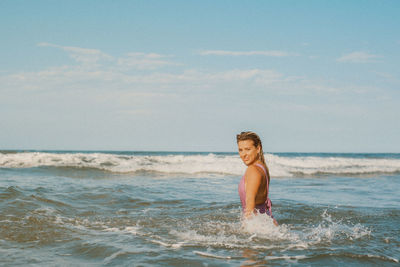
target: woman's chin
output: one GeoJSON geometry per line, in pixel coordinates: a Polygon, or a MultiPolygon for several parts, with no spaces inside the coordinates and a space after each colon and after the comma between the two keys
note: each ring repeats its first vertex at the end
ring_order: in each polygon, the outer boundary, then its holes
{"type": "Polygon", "coordinates": [[[243,162],[246,164],[244,165],[249,166],[255,163],[257,161],[248,160],[243,162]]]}

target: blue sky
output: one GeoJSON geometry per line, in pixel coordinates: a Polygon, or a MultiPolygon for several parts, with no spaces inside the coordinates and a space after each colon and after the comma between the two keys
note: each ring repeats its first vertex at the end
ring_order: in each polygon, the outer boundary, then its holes
{"type": "Polygon", "coordinates": [[[0,115],[0,149],[146,150],[189,151],[236,151],[235,134],[244,130],[255,130],[262,138],[266,152],[400,152],[400,1],[69,1],[40,1],[2,0],[0,4],[0,115]]]}

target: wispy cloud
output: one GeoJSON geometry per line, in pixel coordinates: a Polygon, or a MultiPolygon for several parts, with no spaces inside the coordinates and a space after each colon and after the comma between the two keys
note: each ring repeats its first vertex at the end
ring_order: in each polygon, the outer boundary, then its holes
{"type": "Polygon", "coordinates": [[[296,55],[283,51],[276,50],[258,51],[237,51],[217,50],[205,50],[198,53],[201,55],[206,55],[227,56],[258,56],[279,57],[286,57],[296,55]]]}
{"type": "Polygon", "coordinates": [[[290,76],[271,69],[237,69],[214,72],[200,71],[195,69],[183,70],[176,72],[165,72],[149,70],[145,72],[125,71],[112,67],[108,69],[88,69],[77,66],[64,66],[33,72],[23,72],[0,76],[0,90],[4,89],[4,92],[19,91],[56,92],[91,92],[96,95],[102,95],[111,90],[113,95],[117,92],[126,95],[126,99],[142,99],[146,96],[148,98],[159,98],[160,94],[167,96],[179,95],[183,97],[189,94],[218,94],[219,91],[223,92],[229,89],[234,95],[249,90],[258,90],[273,94],[296,95],[312,94],[325,95],[334,95],[351,92],[361,94],[365,93],[374,89],[355,86],[351,87],[322,81],[310,80],[304,77],[290,76]]]}
{"type": "Polygon", "coordinates": [[[96,64],[101,60],[111,60],[115,59],[111,56],[99,50],[95,49],[79,48],[81,47],[63,46],[59,45],[43,42],[38,44],[38,46],[45,47],[52,47],[60,49],[69,53],[69,56],[78,62],[85,65],[89,65],[96,64]]]}
{"type": "Polygon", "coordinates": [[[380,77],[382,78],[389,79],[394,79],[395,77],[395,76],[389,73],[385,72],[372,71],[372,73],[374,73],[380,77]]]}
{"type": "MultiPolygon", "coordinates": [[[[143,53],[133,52],[121,57],[113,57],[99,50],[57,45],[42,42],[39,46],[59,48],[76,56],[76,60],[83,64],[54,67],[32,72],[18,72],[10,74],[0,75],[0,91],[20,90],[48,92],[55,91],[81,91],[97,93],[112,90],[128,92],[135,92],[135,98],[141,98],[149,92],[167,94],[181,94],[185,95],[192,91],[201,94],[206,92],[211,93],[223,90],[236,90],[242,93],[245,88],[280,94],[338,94],[345,92],[363,93],[372,89],[356,87],[349,88],[340,84],[335,85],[330,82],[310,80],[305,77],[291,76],[272,69],[229,69],[221,71],[209,71],[179,68],[158,69],[167,65],[179,65],[168,60],[174,56],[155,53],[143,53]],[[82,66],[91,62],[90,69],[82,66]],[[86,56],[95,58],[90,60],[85,58],[86,56]],[[102,58],[107,61],[103,63],[102,58]]],[[[156,96],[150,94],[150,98],[156,96]]]]}
{"type": "Polygon", "coordinates": [[[152,70],[168,65],[179,65],[178,63],[172,62],[165,59],[173,56],[167,55],[162,55],[155,53],[144,53],[134,52],[126,54],[125,56],[116,58],[105,53],[100,50],[68,46],[64,46],[48,43],[43,42],[38,44],[38,46],[45,47],[52,47],[60,49],[68,53],[70,57],[80,64],[85,67],[99,67],[100,63],[105,63],[108,67],[113,66],[114,68],[131,69],[148,70],[152,70]],[[113,63],[110,65],[111,61],[113,63]]]}
{"type": "Polygon", "coordinates": [[[382,56],[368,53],[366,52],[361,51],[357,51],[347,54],[346,54],[337,59],[338,62],[358,63],[368,63],[377,62],[377,59],[382,58],[382,56]]]}
{"type": "Polygon", "coordinates": [[[162,55],[155,53],[128,53],[125,57],[121,58],[118,59],[118,65],[125,68],[134,68],[142,70],[151,70],[159,68],[165,66],[170,65],[176,65],[174,66],[180,65],[180,64],[166,60],[164,59],[171,57],[171,56],[162,55]]]}

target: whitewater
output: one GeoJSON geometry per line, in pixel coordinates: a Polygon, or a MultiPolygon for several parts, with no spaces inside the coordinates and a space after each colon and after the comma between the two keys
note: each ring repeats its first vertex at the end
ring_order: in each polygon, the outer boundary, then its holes
{"type": "MultiPolygon", "coordinates": [[[[222,174],[241,175],[245,168],[235,153],[201,153],[187,152],[182,154],[163,152],[144,153],[120,152],[116,154],[111,152],[103,153],[78,152],[72,153],[59,152],[55,153],[43,152],[30,152],[12,153],[2,152],[0,156],[0,168],[18,168],[53,167],[90,168],[113,172],[127,173],[132,172],[149,172],[195,174],[222,174]]],[[[283,155],[265,154],[272,177],[292,177],[298,175],[314,175],[331,174],[354,175],[388,173],[400,173],[400,157],[396,154],[335,154],[313,153],[306,154],[288,153],[283,153],[283,155]]]]}

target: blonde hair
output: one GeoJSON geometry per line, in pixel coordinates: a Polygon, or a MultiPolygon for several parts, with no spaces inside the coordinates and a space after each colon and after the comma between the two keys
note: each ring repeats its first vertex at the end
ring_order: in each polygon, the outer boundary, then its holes
{"type": "Polygon", "coordinates": [[[259,158],[266,168],[268,177],[268,181],[270,178],[270,176],[268,167],[265,160],[263,151],[262,144],[260,137],[255,133],[250,131],[245,131],[247,132],[242,132],[236,136],[237,143],[239,143],[239,141],[252,140],[255,147],[260,147],[260,151],[259,158]]]}

